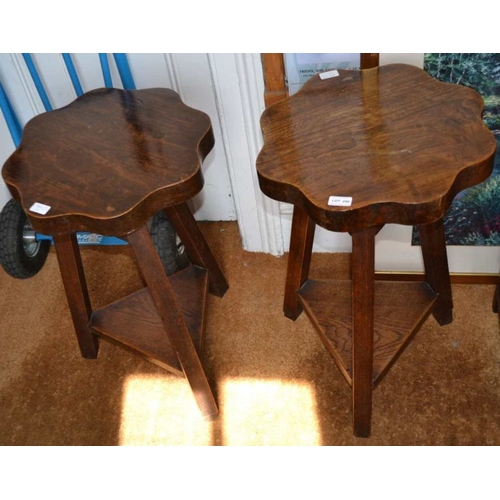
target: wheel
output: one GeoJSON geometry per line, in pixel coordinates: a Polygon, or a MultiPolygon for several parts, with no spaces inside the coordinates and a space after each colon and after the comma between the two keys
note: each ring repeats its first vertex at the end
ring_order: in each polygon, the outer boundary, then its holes
{"type": "Polygon", "coordinates": [[[4,207],[0,214],[0,263],[4,269],[10,276],[20,279],[24,279],[32,277],[38,273],[43,266],[47,257],[50,247],[50,241],[46,240],[41,241],[37,241],[35,237],[35,232],[30,224],[24,211],[19,203],[12,198],[4,207]]]}
{"type": "Polygon", "coordinates": [[[173,274],[185,268],[189,265],[189,259],[185,250],[184,246],[177,235],[175,230],[163,211],[159,211],[151,220],[150,233],[167,275],[173,274]]]}

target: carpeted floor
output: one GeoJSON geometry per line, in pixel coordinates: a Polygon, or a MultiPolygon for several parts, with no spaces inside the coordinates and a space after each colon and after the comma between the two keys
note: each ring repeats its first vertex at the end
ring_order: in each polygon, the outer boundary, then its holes
{"type": "MultiPolygon", "coordinates": [[[[363,440],[352,435],[350,390],[304,314],[294,323],[282,315],[286,259],[242,251],[236,223],[205,223],[200,224],[231,286],[224,299],[210,296],[207,315],[205,368],[221,408],[218,420],[208,424],[201,417],[186,381],[168,373],[115,345],[102,341],[98,360],[86,360],[80,357],[53,249],[43,270],[31,280],[16,281],[0,270],[0,445],[500,445],[500,332],[498,318],[490,309],[494,286],[454,285],[455,321],[442,328],[430,317],[374,393],[372,437],[363,440]]],[[[127,247],[86,247],[82,251],[93,307],[100,307],[142,286],[127,247]]],[[[348,277],[349,254],[314,254],[310,277],[325,275],[348,277]]]]}

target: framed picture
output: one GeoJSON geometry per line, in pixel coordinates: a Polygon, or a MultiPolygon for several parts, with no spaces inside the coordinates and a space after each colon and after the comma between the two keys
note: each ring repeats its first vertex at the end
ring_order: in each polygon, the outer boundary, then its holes
{"type": "MultiPolygon", "coordinates": [[[[500,246],[500,86],[500,53],[427,53],[424,57],[424,69],[433,77],[441,81],[467,86],[475,89],[482,95],[484,102],[483,121],[496,137],[497,149],[493,173],[485,182],[459,193],[454,200],[444,219],[446,241],[447,245],[482,246],[500,246]]],[[[418,232],[415,227],[412,234],[412,245],[419,244],[418,232]]]]}

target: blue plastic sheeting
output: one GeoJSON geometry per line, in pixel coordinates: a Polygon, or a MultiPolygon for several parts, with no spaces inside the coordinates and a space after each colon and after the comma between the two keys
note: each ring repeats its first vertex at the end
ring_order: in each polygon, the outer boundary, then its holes
{"type": "MultiPolygon", "coordinates": [[[[125,52],[113,54],[123,87],[128,90],[135,90],[136,88],[135,84],[125,52]]],[[[112,89],[113,85],[107,53],[99,53],[99,57],[105,86],[112,89]]]]}
{"type": "Polygon", "coordinates": [[[134,80],[128,62],[127,57],[125,53],[113,53],[114,57],[120,76],[124,89],[131,90],[135,90],[136,88],[134,80]]]}
{"type": "Polygon", "coordinates": [[[107,54],[103,53],[99,53],[99,57],[103,76],[105,87],[110,88],[114,87],[113,86],[110,69],[107,54]]]}
{"type": "Polygon", "coordinates": [[[63,53],[62,55],[67,69],[77,96],[81,96],[83,94],[83,90],[81,85],[74,65],[70,53],[63,53]]]}
{"type": "MultiPolygon", "coordinates": [[[[128,243],[124,240],[117,237],[111,236],[105,236],[93,233],[85,232],[77,232],[77,241],[79,245],[127,245],[128,243]]],[[[53,242],[52,236],[45,235],[37,233],[35,236],[37,241],[48,240],[53,242]]]]}
{"type": "Polygon", "coordinates": [[[52,107],[49,99],[37,70],[33,60],[30,54],[22,53],[23,57],[36,87],[43,104],[46,111],[52,111],[52,107]]]}

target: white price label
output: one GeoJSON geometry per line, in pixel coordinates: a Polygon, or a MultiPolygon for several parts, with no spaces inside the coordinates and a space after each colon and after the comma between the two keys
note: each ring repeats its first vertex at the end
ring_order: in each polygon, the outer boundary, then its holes
{"type": "Polygon", "coordinates": [[[320,79],[322,79],[322,80],[331,78],[339,76],[339,72],[336,70],[329,70],[331,71],[324,72],[319,74],[320,79]]]}
{"type": "Polygon", "coordinates": [[[51,207],[47,205],[40,203],[36,202],[28,209],[32,212],[37,213],[43,215],[47,214],[51,207]]]}
{"type": "Polygon", "coordinates": [[[330,196],[328,200],[328,205],[331,206],[341,206],[348,207],[352,205],[352,197],[334,196],[330,196]]]}

